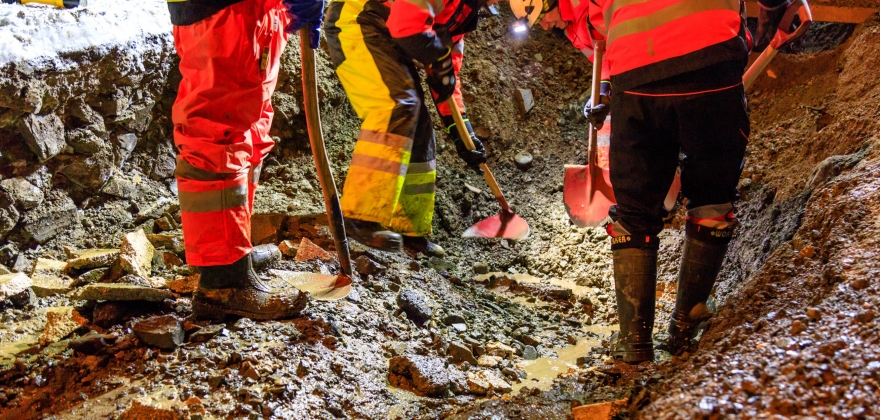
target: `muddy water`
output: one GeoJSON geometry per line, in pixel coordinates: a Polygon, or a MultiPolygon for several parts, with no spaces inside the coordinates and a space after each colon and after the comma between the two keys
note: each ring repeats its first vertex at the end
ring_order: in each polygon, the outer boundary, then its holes
{"type": "Polygon", "coordinates": [[[483,282],[488,281],[491,276],[500,277],[504,276],[515,280],[521,283],[540,283],[553,285],[569,289],[577,296],[585,296],[590,293],[594,293],[599,290],[596,288],[583,286],[576,284],[573,280],[553,278],[539,278],[528,274],[522,273],[491,272],[486,274],[475,276],[473,281],[483,282]]]}
{"type": "Polygon", "coordinates": [[[590,347],[601,345],[601,339],[609,337],[617,329],[617,325],[608,326],[600,325],[586,326],[582,331],[598,334],[603,338],[583,338],[575,345],[554,350],[558,356],[555,358],[541,357],[535,360],[524,361],[519,364],[527,374],[527,379],[518,384],[513,384],[513,393],[516,394],[522,387],[538,388],[544,390],[549,389],[554,381],[560,373],[567,372],[570,366],[575,367],[577,358],[590,354],[590,347]]]}

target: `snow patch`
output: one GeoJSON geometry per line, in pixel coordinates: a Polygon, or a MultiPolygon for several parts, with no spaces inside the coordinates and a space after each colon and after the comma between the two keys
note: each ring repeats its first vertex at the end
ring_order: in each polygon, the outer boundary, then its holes
{"type": "Polygon", "coordinates": [[[166,2],[162,0],[89,0],[88,6],[66,10],[40,5],[0,4],[0,66],[12,63],[28,62],[34,65],[46,65],[59,60],[59,54],[92,49],[126,45],[136,49],[140,47],[149,48],[140,41],[150,36],[165,35],[170,43],[172,27],[166,2]]]}

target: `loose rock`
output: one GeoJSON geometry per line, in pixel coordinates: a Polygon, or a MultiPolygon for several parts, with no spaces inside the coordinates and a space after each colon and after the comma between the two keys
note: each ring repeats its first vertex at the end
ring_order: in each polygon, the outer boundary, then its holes
{"type": "Polygon", "coordinates": [[[147,345],[164,349],[172,350],[183,344],[185,334],[182,325],[178,319],[172,316],[167,315],[165,316],[157,316],[141,321],[134,325],[133,331],[138,338],[147,345]]]}
{"type": "Polygon", "coordinates": [[[167,282],[167,287],[176,293],[183,294],[190,294],[194,292],[198,285],[200,277],[200,274],[196,274],[191,276],[183,277],[179,277],[172,281],[167,282]]]}
{"type": "Polygon", "coordinates": [[[469,347],[463,344],[454,341],[449,343],[448,354],[451,359],[453,363],[460,363],[465,362],[475,366],[478,362],[469,347]]]}
{"type": "Polygon", "coordinates": [[[510,392],[512,389],[511,385],[491,372],[490,371],[480,370],[482,371],[470,372],[467,373],[467,383],[471,392],[477,395],[486,395],[493,391],[504,393],[510,392]]]}
{"type": "Polygon", "coordinates": [[[120,262],[123,269],[126,273],[134,274],[147,279],[151,273],[151,263],[153,256],[154,248],[142,230],[138,230],[129,233],[124,236],[120,250],[120,262]]]}
{"type": "Polygon", "coordinates": [[[477,363],[479,366],[486,367],[494,367],[501,363],[503,359],[502,357],[489,355],[490,354],[484,354],[478,358],[477,363]]]}
{"type": "Polygon", "coordinates": [[[283,255],[290,257],[296,257],[297,252],[297,248],[296,244],[292,241],[288,240],[283,240],[278,246],[283,255]]]}
{"type": "Polygon", "coordinates": [[[532,155],[526,151],[521,151],[515,155],[514,160],[517,167],[522,170],[528,169],[531,166],[533,159],[532,155]]]}
{"type": "Polygon", "coordinates": [[[26,210],[34,208],[41,204],[44,200],[44,196],[41,190],[22,177],[7,179],[0,181],[0,189],[5,191],[16,206],[26,210]]]}
{"type": "Polygon", "coordinates": [[[356,269],[360,274],[365,276],[375,274],[379,272],[379,268],[378,264],[369,258],[362,255],[355,260],[356,269]]]}
{"type": "Polygon", "coordinates": [[[81,316],[73,307],[68,306],[66,307],[55,307],[47,309],[46,316],[47,320],[46,325],[40,337],[40,344],[45,345],[59,341],[80,327],[87,324],[88,320],[81,316]]]}
{"type": "Polygon", "coordinates": [[[43,258],[39,258],[31,272],[30,277],[33,282],[32,288],[35,294],[39,297],[44,297],[56,294],[70,292],[74,280],[63,274],[67,264],[66,262],[43,258]]]}
{"type": "Polygon", "coordinates": [[[81,288],[74,292],[72,298],[79,300],[96,300],[119,301],[146,301],[159,302],[172,297],[171,291],[162,289],[155,289],[147,287],[124,284],[94,283],[81,288]]]}
{"type": "Polygon", "coordinates": [[[23,273],[16,273],[14,274],[0,275],[0,302],[4,301],[14,296],[18,295],[27,290],[32,286],[32,281],[28,276],[23,273]]]}
{"type": "Polygon", "coordinates": [[[433,315],[433,310],[426,299],[421,294],[414,290],[402,290],[397,297],[397,303],[400,309],[406,313],[408,318],[417,324],[421,325],[430,320],[433,315]]]}
{"type": "Polygon", "coordinates": [[[304,261],[314,259],[325,261],[328,261],[332,259],[332,255],[328,252],[315,244],[307,238],[302,238],[302,239],[297,249],[295,259],[298,261],[304,261]]]}
{"type": "Polygon", "coordinates": [[[70,272],[74,270],[82,270],[103,267],[109,267],[119,255],[119,250],[115,249],[91,249],[89,250],[75,252],[78,256],[74,259],[68,260],[67,265],[66,272],[70,272]]]}
{"type": "Polygon", "coordinates": [[[443,359],[431,357],[414,355],[392,357],[389,363],[389,383],[393,386],[414,391],[420,395],[435,397],[442,397],[449,388],[450,381],[448,373],[444,365],[443,359]]]}
{"type": "Polygon", "coordinates": [[[21,130],[21,134],[25,139],[27,145],[37,157],[41,163],[53,157],[62,151],[65,146],[63,121],[55,114],[40,115],[30,114],[24,118],[21,130]]]}
{"type": "Polygon", "coordinates": [[[489,355],[499,356],[503,358],[507,358],[514,354],[515,354],[515,350],[511,347],[499,342],[490,342],[486,344],[486,350],[489,355]]]}

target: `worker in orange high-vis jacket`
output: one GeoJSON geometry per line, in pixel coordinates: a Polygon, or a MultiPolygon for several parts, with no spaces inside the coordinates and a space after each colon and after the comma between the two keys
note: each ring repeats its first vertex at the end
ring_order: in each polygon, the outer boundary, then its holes
{"type": "Polygon", "coordinates": [[[323,6],[321,0],[219,0],[183,1],[175,0],[168,3],[182,78],[172,112],[174,139],[178,152],[175,176],[177,181],[187,263],[199,268],[201,275],[193,300],[193,312],[199,318],[220,318],[228,314],[258,319],[274,319],[294,316],[306,306],[307,296],[294,289],[274,289],[260,280],[255,271],[280,259],[280,253],[274,245],[252,247],[250,236],[254,196],[263,160],[274,144],[269,135],[273,114],[271,99],[277,80],[281,55],[286,43],[285,29],[293,31],[301,22],[317,22],[319,29],[323,6]],[[296,10],[292,16],[288,8],[296,10]]]}
{"type": "Polygon", "coordinates": [[[473,130],[465,114],[465,123],[474,140],[476,151],[467,150],[459,135],[445,100],[452,95],[463,109],[460,84],[457,75],[462,63],[465,33],[475,29],[480,8],[487,0],[399,0],[391,2],[377,0],[332,0],[325,15],[325,31],[331,59],[338,77],[362,124],[344,186],[341,204],[349,236],[370,247],[396,252],[404,245],[431,256],[444,256],[443,248],[427,239],[431,233],[434,208],[436,172],[434,132],[422,89],[416,61],[425,68],[429,87],[449,138],[454,142],[458,155],[476,171],[486,158],[482,142],[473,135],[473,130]]]}
{"type": "Polygon", "coordinates": [[[750,124],[742,78],[752,40],[745,26],[744,7],[740,0],[653,0],[641,1],[593,0],[588,2],[592,38],[605,42],[606,78],[612,89],[601,94],[599,103],[587,110],[592,123],[602,122],[611,110],[612,136],[610,150],[610,172],[617,204],[610,209],[611,223],[606,227],[610,235],[620,330],[613,346],[612,355],[632,364],[655,358],[652,339],[659,241],[657,236],[663,227],[664,199],[678,167],[680,152],[684,157],[681,163],[682,195],[688,199],[684,249],[679,272],[676,305],[668,328],[670,336],[664,347],[675,354],[690,344],[698,325],[711,314],[705,305],[719,272],[737,221],[733,205],[750,131],[750,124]]]}

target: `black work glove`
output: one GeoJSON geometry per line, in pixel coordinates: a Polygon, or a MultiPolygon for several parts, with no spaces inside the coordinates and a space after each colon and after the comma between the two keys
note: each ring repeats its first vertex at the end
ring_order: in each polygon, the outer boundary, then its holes
{"type": "Polygon", "coordinates": [[[487,159],[485,150],[481,140],[477,138],[471,125],[468,119],[463,115],[465,126],[470,135],[476,150],[469,150],[464,143],[454,122],[450,121],[452,117],[445,117],[444,120],[448,124],[445,130],[448,135],[449,139],[453,141],[458,155],[467,165],[470,168],[479,174],[483,174],[480,164],[485,163],[487,159]]]}
{"type": "Polygon", "coordinates": [[[604,122],[610,112],[611,96],[611,85],[610,81],[603,81],[600,83],[599,100],[597,105],[593,106],[591,97],[584,106],[584,115],[593,127],[593,128],[597,130],[601,129],[604,124],[604,122]]]}
{"type": "Polygon", "coordinates": [[[759,11],[757,31],[754,48],[752,49],[756,52],[760,52],[767,48],[777,32],[778,28],[785,13],[792,0],[759,0],[759,11]]]}
{"type": "Polygon", "coordinates": [[[433,92],[437,95],[436,100],[438,103],[446,100],[453,95],[456,85],[456,78],[452,60],[451,49],[447,49],[446,54],[430,65],[426,69],[427,79],[427,83],[433,92]]]}

